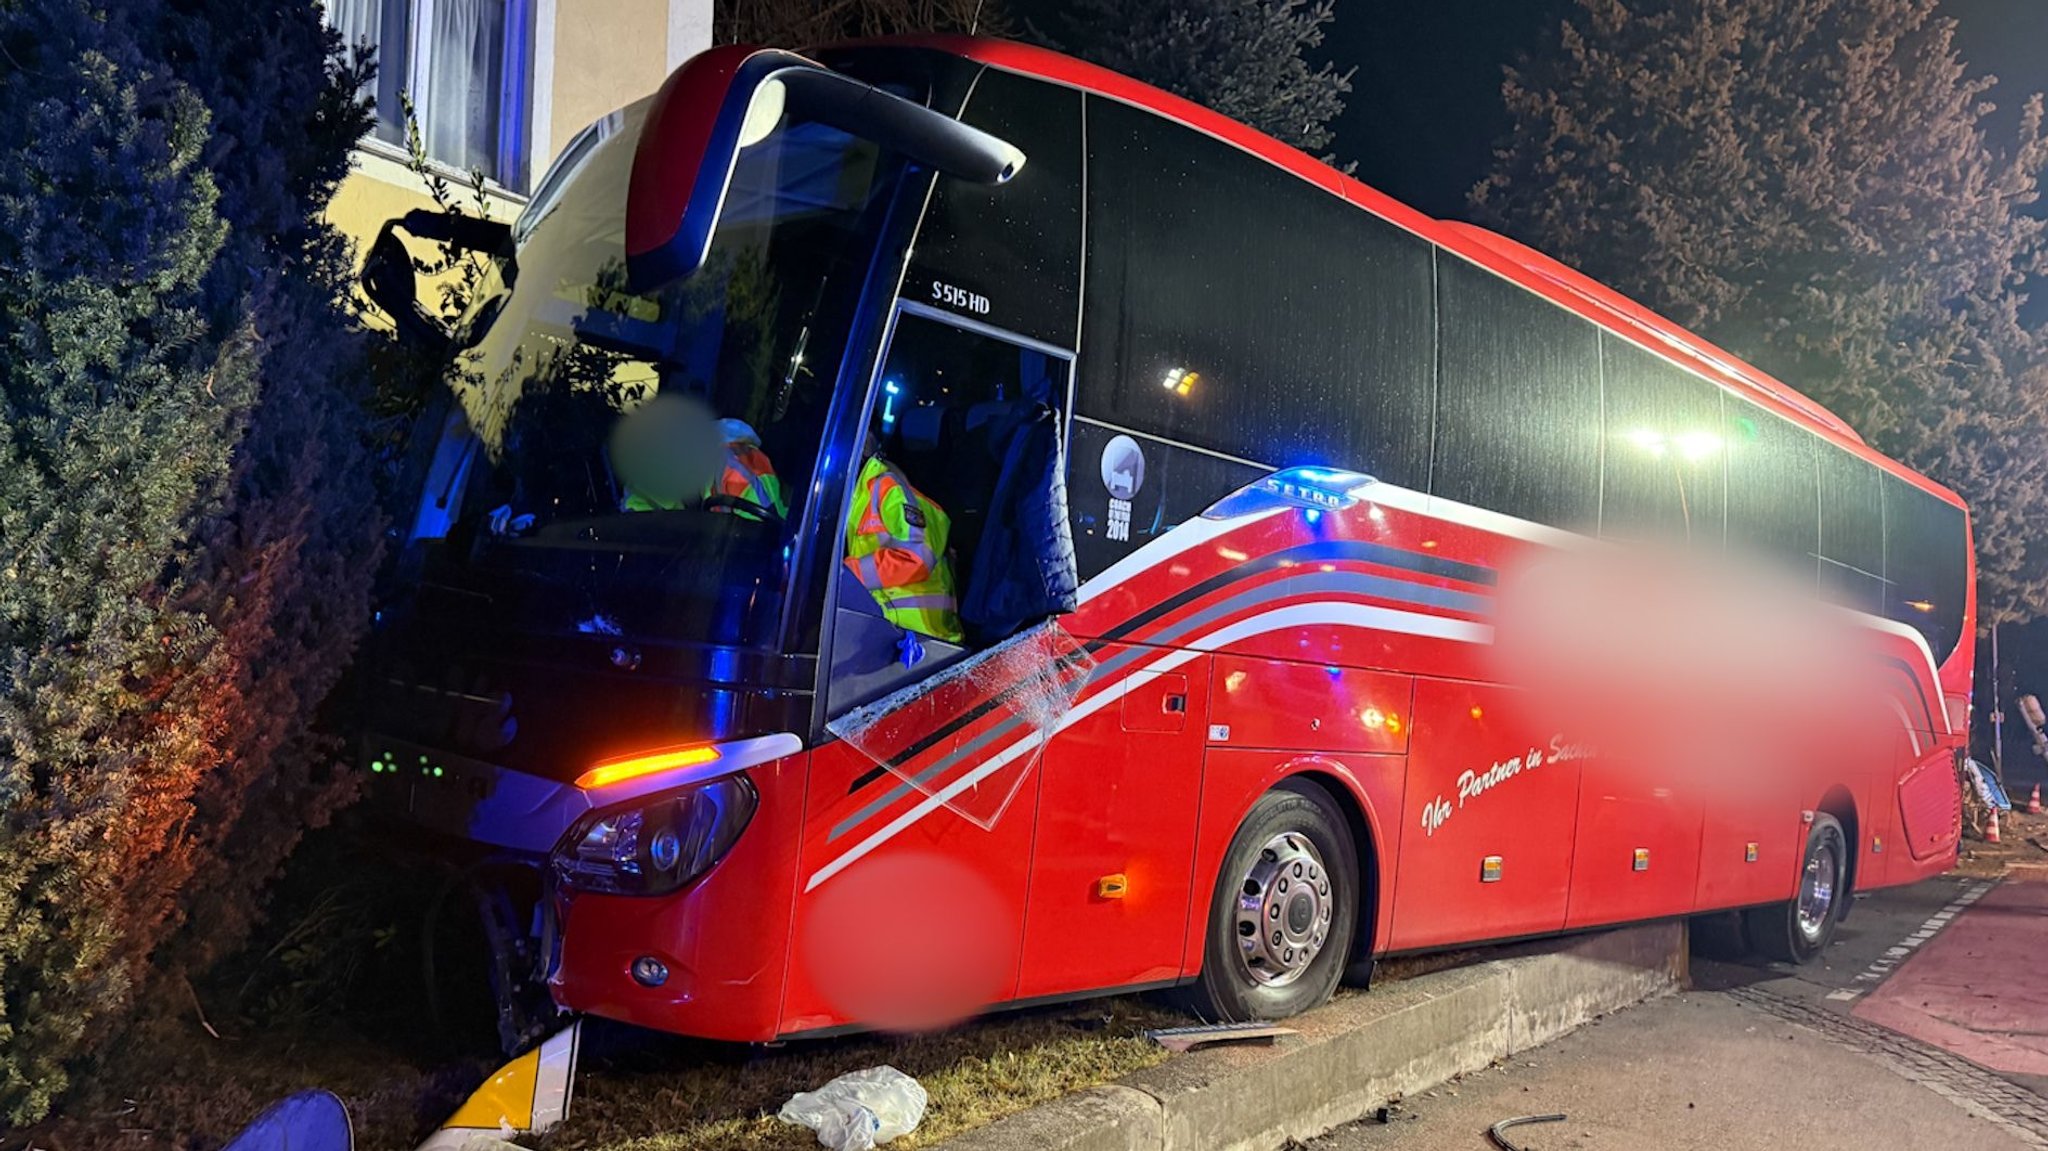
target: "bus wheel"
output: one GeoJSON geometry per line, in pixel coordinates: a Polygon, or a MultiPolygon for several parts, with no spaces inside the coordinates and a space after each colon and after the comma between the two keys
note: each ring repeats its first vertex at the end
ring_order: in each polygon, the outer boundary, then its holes
{"type": "Polygon", "coordinates": [[[1355,846],[1345,819],[1326,790],[1307,780],[1290,780],[1259,798],[1237,831],[1225,855],[1211,909],[1201,976],[1191,990],[1192,1007],[1205,1018],[1219,1023],[1284,1018],[1326,1002],[1335,989],[1350,956],[1358,914],[1359,869],[1355,846]]]}
{"type": "Polygon", "coordinates": [[[1790,963],[1807,963],[1820,955],[1830,941],[1848,893],[1846,889],[1847,842],[1840,824],[1829,814],[1817,813],[1809,829],[1798,888],[1793,898],[1783,904],[1750,910],[1745,915],[1745,928],[1751,944],[1768,958],[1790,963]]]}

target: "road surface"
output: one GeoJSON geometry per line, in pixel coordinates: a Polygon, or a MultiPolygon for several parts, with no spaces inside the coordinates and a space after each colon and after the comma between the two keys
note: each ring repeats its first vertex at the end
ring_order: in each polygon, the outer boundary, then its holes
{"type": "Polygon", "coordinates": [[[1491,1147],[1485,1129],[1502,1118],[1562,1112],[1565,1122],[1515,1127],[1507,1136],[1530,1151],[1677,1151],[1761,1147],[1888,1149],[1893,1148],[2048,1149],[2048,966],[2031,958],[2048,953],[2048,882],[1944,879],[1861,899],[1822,962],[1799,969],[1756,961],[1694,960],[1693,990],[1614,1015],[1499,1066],[1403,1102],[1386,1121],[1353,1124],[1309,1145],[1319,1151],[1429,1151],[1491,1147]]]}

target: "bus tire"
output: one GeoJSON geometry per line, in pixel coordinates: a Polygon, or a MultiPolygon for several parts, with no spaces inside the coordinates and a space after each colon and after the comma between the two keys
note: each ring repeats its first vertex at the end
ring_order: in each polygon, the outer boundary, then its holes
{"type": "Polygon", "coordinates": [[[1752,909],[1745,913],[1745,929],[1751,945],[1766,958],[1794,964],[1809,963],[1823,952],[1830,941],[1849,893],[1846,889],[1847,841],[1839,821],[1825,813],[1817,813],[1809,827],[1798,884],[1793,898],[1781,904],[1752,909]]]}
{"type": "Polygon", "coordinates": [[[1223,858],[1209,917],[1201,975],[1190,989],[1189,1006],[1207,1021],[1232,1022],[1286,1018],[1319,1005],[1331,997],[1351,957],[1359,906],[1359,861],[1347,821],[1326,789],[1308,780],[1288,780],[1260,797],[1237,830],[1223,858]]]}

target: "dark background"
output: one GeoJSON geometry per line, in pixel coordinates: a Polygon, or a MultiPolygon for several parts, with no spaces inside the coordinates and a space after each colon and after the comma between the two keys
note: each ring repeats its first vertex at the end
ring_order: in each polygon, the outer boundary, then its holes
{"type": "MultiPolygon", "coordinates": [[[[1508,127],[1500,96],[1502,69],[1524,51],[1548,45],[1560,20],[1576,9],[1571,0],[1344,0],[1324,47],[1339,67],[1358,66],[1346,110],[1337,123],[1336,155],[1357,162],[1357,175],[1368,184],[1436,217],[1464,217],[1466,192],[1486,173],[1493,143],[1508,127]]],[[[2016,128],[2021,107],[2028,94],[2048,88],[2048,3],[2041,0],[1947,0],[1943,6],[1958,23],[1958,48],[1974,73],[1995,75],[2002,81],[1989,98],[2000,107],[1995,123],[2003,135],[2016,128]]]]}
{"type": "MultiPolygon", "coordinates": [[[[1321,52],[1310,57],[1329,60],[1341,69],[1356,68],[1344,113],[1336,120],[1335,158],[1357,163],[1356,175],[1370,185],[1435,217],[1463,217],[1466,193],[1487,172],[1493,144],[1509,127],[1500,95],[1503,68],[1526,52],[1547,49],[1560,22],[1578,9],[1575,0],[1339,0],[1321,52]]],[[[1999,107],[1992,121],[1998,134],[2009,139],[2028,94],[2048,89],[2048,0],[1943,0],[1942,10],[1958,22],[1958,49],[1974,75],[1990,74],[2001,81],[1988,98],[1999,107]]],[[[1007,0],[1006,7],[1019,24],[1042,29],[1056,26],[1061,0],[1007,0]]]]}

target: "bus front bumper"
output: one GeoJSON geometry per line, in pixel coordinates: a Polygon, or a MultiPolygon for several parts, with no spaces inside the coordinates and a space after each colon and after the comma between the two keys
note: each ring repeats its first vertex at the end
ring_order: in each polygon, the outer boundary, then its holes
{"type": "Polygon", "coordinates": [[[558,934],[547,982],[557,1003],[565,1008],[677,1034],[727,1041],[764,1042],[778,1037],[786,982],[807,756],[797,753],[753,768],[747,773],[758,794],[759,807],[728,853],[710,870],[673,894],[637,897],[558,888],[551,901],[558,934]]]}

